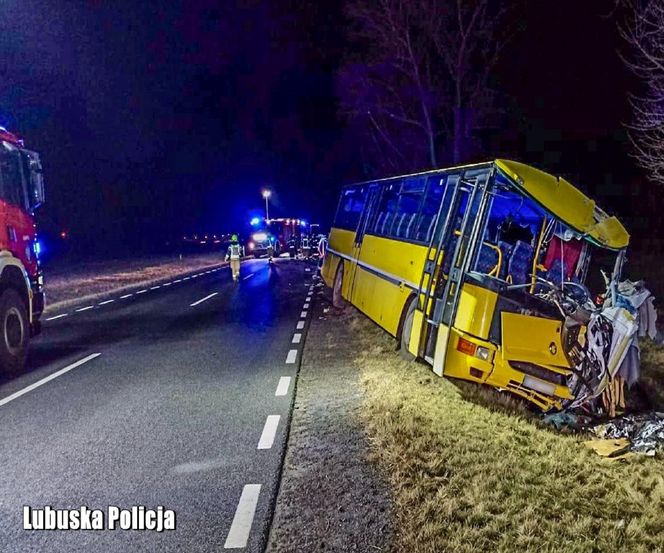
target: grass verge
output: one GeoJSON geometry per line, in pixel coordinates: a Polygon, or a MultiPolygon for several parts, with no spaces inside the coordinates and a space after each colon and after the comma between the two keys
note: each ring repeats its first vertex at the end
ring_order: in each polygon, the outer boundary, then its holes
{"type": "Polygon", "coordinates": [[[453,551],[457,553],[486,551],[591,552],[643,552],[664,551],[664,461],[636,456],[618,462],[599,457],[581,444],[581,437],[556,433],[542,426],[521,403],[487,388],[435,377],[427,365],[404,362],[395,351],[394,340],[358,314],[351,322],[361,342],[357,359],[364,391],[362,418],[372,445],[372,459],[390,480],[393,496],[397,551],[428,552],[453,551]]]}

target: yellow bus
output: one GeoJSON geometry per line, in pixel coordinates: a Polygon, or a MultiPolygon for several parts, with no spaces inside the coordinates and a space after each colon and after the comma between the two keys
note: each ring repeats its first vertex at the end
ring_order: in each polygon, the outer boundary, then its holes
{"type": "Polygon", "coordinates": [[[347,186],[342,190],[322,270],[322,278],[332,290],[334,304],[349,302],[398,339],[403,356],[427,360],[436,374],[482,383],[519,395],[545,410],[569,406],[582,398],[595,397],[607,382],[585,346],[589,320],[609,288],[618,284],[630,236],[620,222],[567,181],[518,162],[500,159],[489,162],[384,179],[347,186]]]}

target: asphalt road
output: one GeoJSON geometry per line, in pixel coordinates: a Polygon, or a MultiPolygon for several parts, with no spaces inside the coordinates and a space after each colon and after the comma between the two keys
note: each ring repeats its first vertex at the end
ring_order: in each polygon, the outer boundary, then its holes
{"type": "Polygon", "coordinates": [[[228,268],[107,302],[49,316],[41,336],[33,340],[27,373],[0,381],[0,551],[86,551],[217,551],[229,548],[257,552],[264,548],[276,492],[296,374],[307,325],[311,270],[304,263],[280,259],[272,269],[264,259],[242,263],[242,282],[232,284],[228,268]],[[100,509],[162,506],[175,511],[176,529],[161,532],[145,530],[24,530],[23,507],[42,508],[47,505],[59,509],[100,509]]]}

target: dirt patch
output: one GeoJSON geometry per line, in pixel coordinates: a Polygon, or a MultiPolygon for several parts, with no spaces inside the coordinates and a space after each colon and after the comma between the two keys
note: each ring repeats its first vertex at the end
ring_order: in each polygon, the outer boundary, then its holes
{"type": "Polygon", "coordinates": [[[352,551],[369,552],[390,551],[391,533],[389,492],[386,483],[369,459],[371,449],[361,421],[361,407],[364,400],[359,371],[353,360],[359,347],[355,332],[356,320],[351,312],[322,314],[322,303],[319,298],[316,304],[300,371],[285,464],[267,551],[272,553],[323,551],[346,552],[352,551]]]}

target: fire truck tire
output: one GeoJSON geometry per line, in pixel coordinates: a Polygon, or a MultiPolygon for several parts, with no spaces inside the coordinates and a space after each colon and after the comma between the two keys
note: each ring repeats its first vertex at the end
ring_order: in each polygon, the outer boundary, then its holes
{"type": "Polygon", "coordinates": [[[28,350],[29,332],[29,321],[26,307],[18,292],[11,288],[7,288],[0,296],[0,367],[4,372],[12,374],[18,373],[24,368],[28,350]]]}
{"type": "Polygon", "coordinates": [[[415,310],[417,303],[413,298],[408,304],[405,309],[405,313],[399,342],[399,348],[400,356],[404,359],[410,361],[414,360],[415,356],[408,350],[408,343],[412,329],[415,310]]]}
{"type": "Polygon", "coordinates": [[[346,307],[346,302],[342,295],[343,279],[344,269],[343,265],[343,261],[340,261],[335,277],[333,284],[332,295],[332,302],[334,307],[340,309],[346,307]]]}

